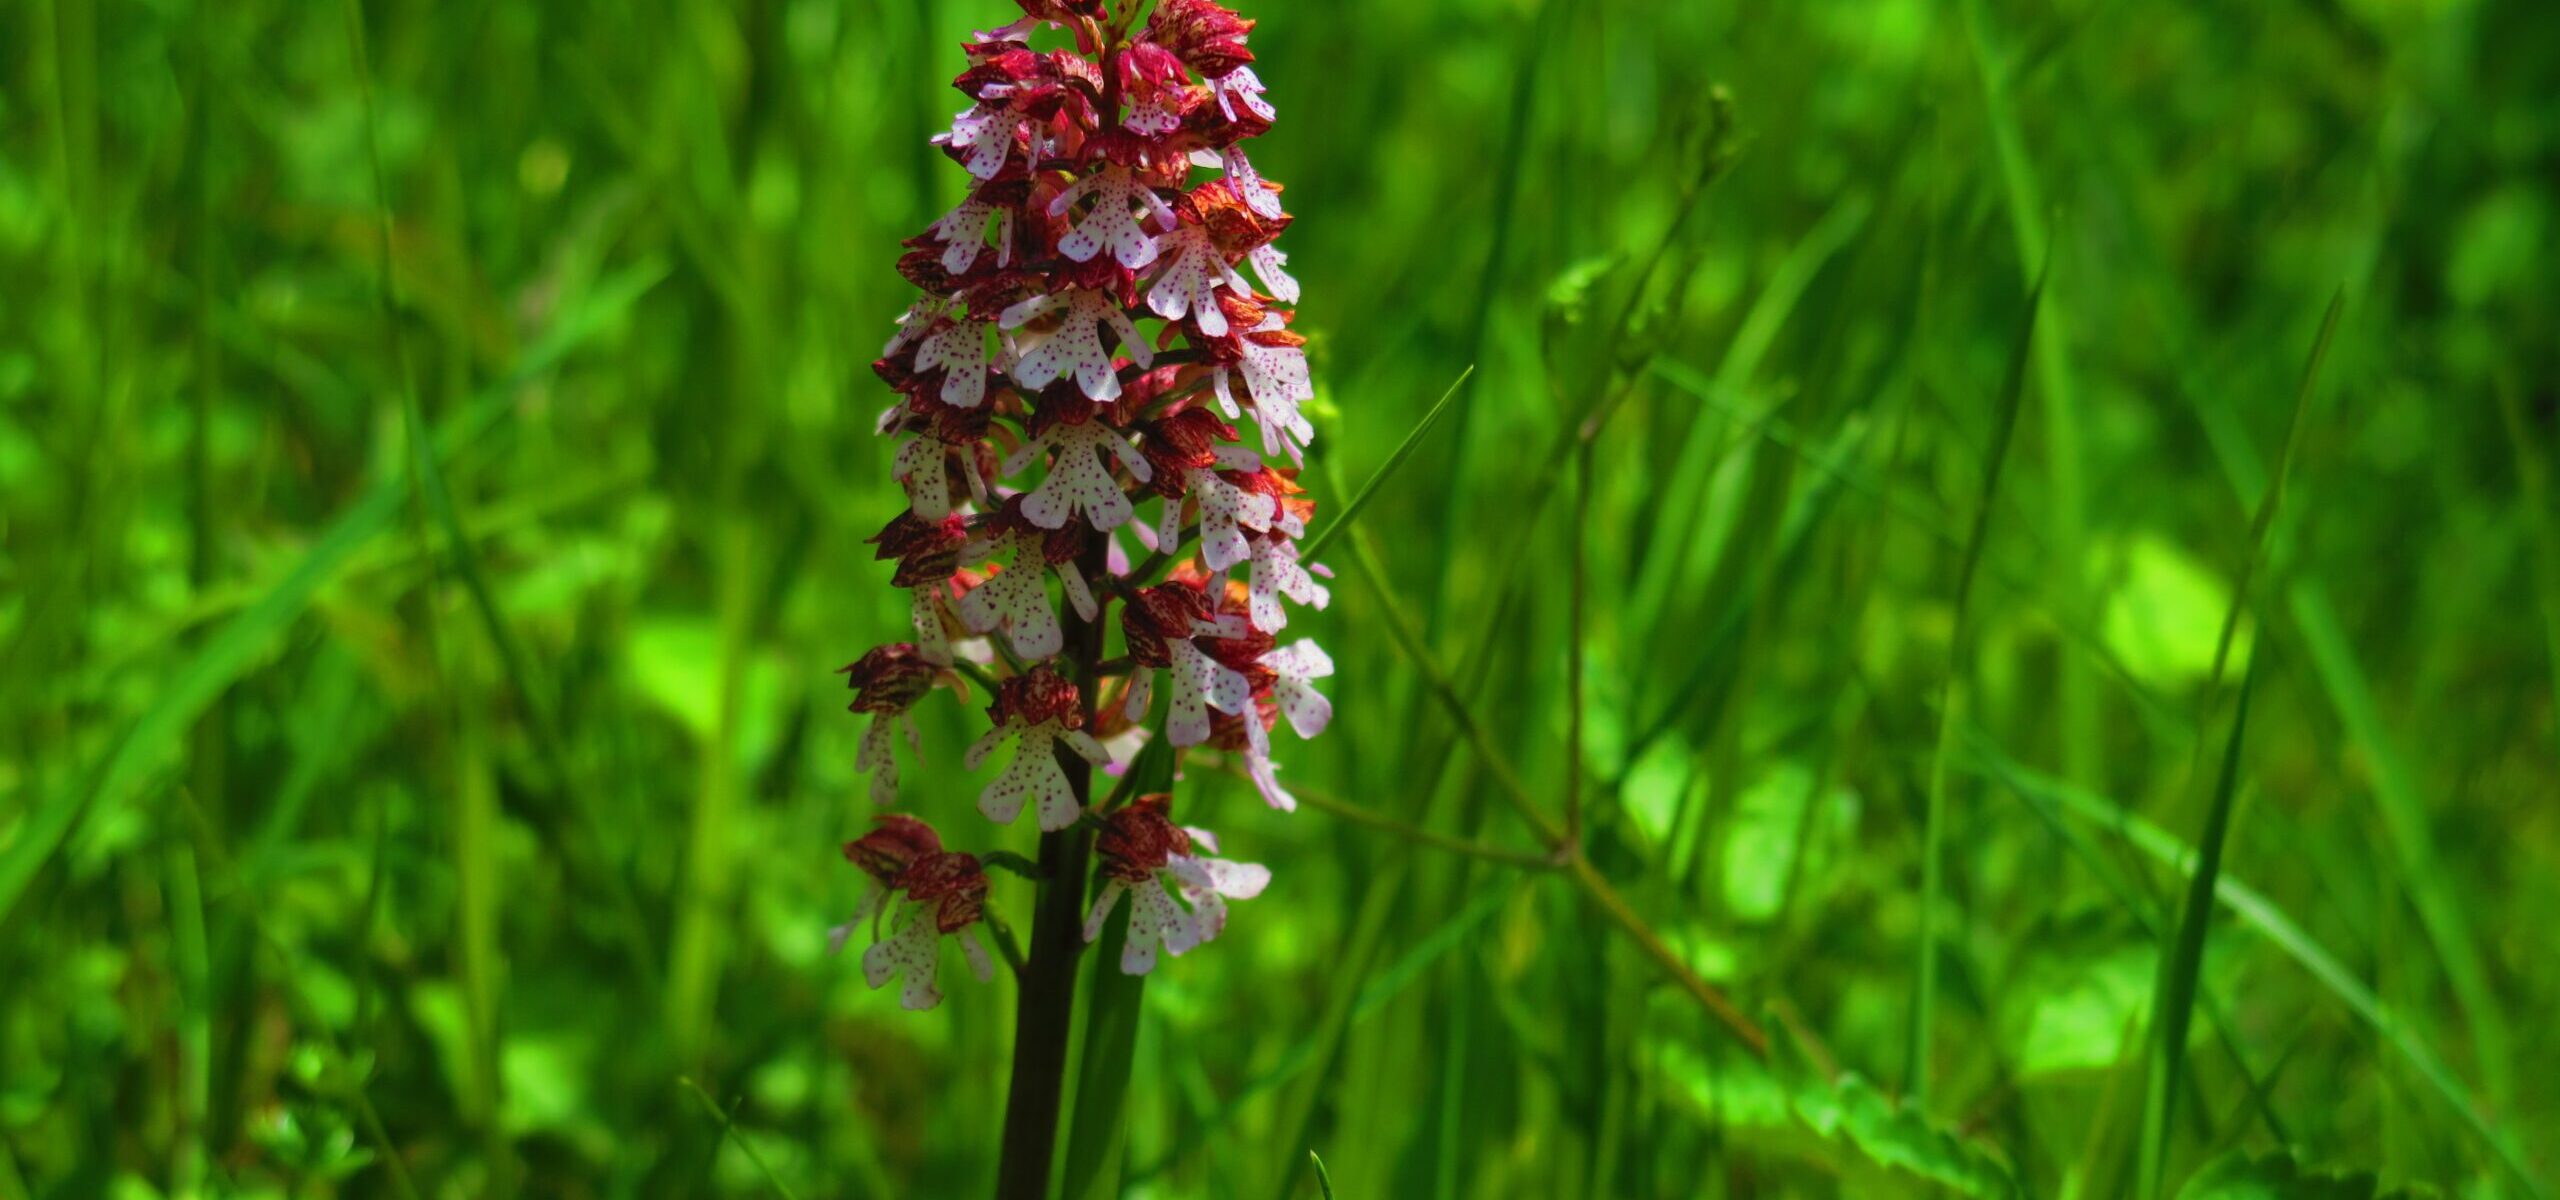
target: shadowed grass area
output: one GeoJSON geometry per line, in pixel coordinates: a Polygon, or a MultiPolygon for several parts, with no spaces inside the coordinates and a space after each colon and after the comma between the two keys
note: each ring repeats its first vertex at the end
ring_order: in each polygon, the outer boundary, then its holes
{"type": "MultiPolygon", "coordinates": [[[[1281,117],[1254,157],[1286,190],[1321,430],[1304,476],[1334,604],[1302,618],[1335,659],[1333,730],[1283,756],[1301,811],[1269,811],[1230,762],[1182,763],[1180,808],[1275,876],[1215,945],[1134,980],[1087,974],[1057,1176],[1071,1197],[1479,1197],[2552,1195],[2560,1180],[2560,1066],[2539,1026],[2560,1003],[2560,375],[2560,14],[2529,0],[1639,2],[1248,0],[1258,70],[1281,117]]],[[[1016,1006],[1007,973],[912,1015],[826,947],[862,882],[837,852],[871,817],[835,668],[909,627],[867,539],[901,506],[870,362],[912,292],[892,264],[963,185],[936,149],[967,34],[1019,15],[1010,0],[17,0],[0,27],[0,1198],[973,1196],[992,1185],[1016,1006]]],[[[978,849],[1032,852],[1032,832],[971,817],[970,703],[926,703],[909,805],[978,849]]],[[[1019,937],[1034,886],[999,870],[989,910],[1019,937]]]]}

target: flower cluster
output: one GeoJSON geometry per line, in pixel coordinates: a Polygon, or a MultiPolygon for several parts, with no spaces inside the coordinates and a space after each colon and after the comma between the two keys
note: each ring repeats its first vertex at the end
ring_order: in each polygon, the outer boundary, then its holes
{"type": "MultiPolygon", "coordinates": [[[[1276,242],[1293,220],[1243,147],[1276,119],[1246,43],[1254,24],[1211,0],[1021,0],[1022,20],[974,35],[955,85],[969,104],[934,141],[970,178],[966,198],[909,242],[897,268],[920,292],[873,368],[900,398],[879,420],[909,505],[871,540],[909,594],[915,641],[877,648],[846,670],[869,724],[857,760],[880,804],[897,798],[896,733],[918,749],[909,710],[963,658],[999,679],[988,730],[964,755],[972,771],[1010,744],[1010,762],[978,795],[980,813],[1005,825],[1029,807],[1044,834],[1094,824],[1103,877],[1085,932],[1091,941],[1124,894],[1134,913],[1122,968],[1136,974],[1217,935],[1229,900],[1258,894],[1269,872],[1193,853],[1214,839],[1170,823],[1168,797],[1148,795],[1108,812],[1088,811],[1061,752],[1110,768],[1103,738],[1148,736],[1155,693],[1166,692],[1161,734],[1175,749],[1210,747],[1240,762],[1272,807],[1294,809],[1272,757],[1275,727],[1314,737],[1332,714],[1312,682],[1333,672],[1331,660],[1309,639],[1281,644],[1291,604],[1324,607],[1323,568],[1300,560],[1312,506],[1293,480],[1314,432],[1301,407],[1314,397],[1302,337],[1290,329],[1300,291],[1276,242]]],[[[846,851],[874,880],[862,920],[904,895],[900,923],[863,960],[875,988],[903,971],[908,1004],[931,1003],[939,938],[978,924],[986,884],[977,859],[944,852],[930,827],[894,816],[846,851]]]]}

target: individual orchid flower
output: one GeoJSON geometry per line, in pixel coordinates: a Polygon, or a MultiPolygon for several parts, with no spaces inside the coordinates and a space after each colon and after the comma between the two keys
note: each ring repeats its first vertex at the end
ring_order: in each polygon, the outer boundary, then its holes
{"type": "Polygon", "coordinates": [[[1231,187],[1256,214],[1267,220],[1278,220],[1284,213],[1276,190],[1267,184],[1247,158],[1241,146],[1229,146],[1221,153],[1219,163],[1231,187]]]}
{"type": "MultiPolygon", "coordinates": [[[[1190,468],[1187,491],[1197,504],[1199,537],[1203,560],[1210,572],[1222,572],[1249,558],[1250,548],[1245,532],[1269,533],[1281,508],[1273,497],[1248,490],[1228,481],[1214,468],[1190,468]]],[[[1226,446],[1217,448],[1215,466],[1233,470],[1257,470],[1262,466],[1259,457],[1244,447],[1226,446]]],[[[1160,545],[1179,541],[1182,504],[1168,500],[1158,537],[1160,545]]]]}
{"type": "Polygon", "coordinates": [[[1178,546],[1185,525],[1187,508],[1197,508],[1200,549],[1210,573],[1223,572],[1250,557],[1245,530],[1266,534],[1285,513],[1276,495],[1266,494],[1257,483],[1264,473],[1261,457],[1248,448],[1230,444],[1237,436],[1237,430],[1203,408],[1185,407],[1142,427],[1142,450],[1158,474],[1153,490],[1165,497],[1158,527],[1145,533],[1152,549],[1178,546]],[[1230,481],[1226,473],[1242,472],[1255,486],[1230,481]]]}
{"type": "MultiPolygon", "coordinates": [[[[1299,404],[1314,397],[1301,337],[1288,331],[1280,318],[1274,314],[1236,340],[1241,357],[1236,371],[1243,375],[1267,453],[1287,452],[1293,461],[1303,461],[1304,447],[1313,440],[1313,427],[1302,414],[1299,404]]],[[[1219,368],[1213,388],[1223,408],[1232,415],[1236,408],[1227,368],[1219,368]]]]}
{"type": "Polygon", "coordinates": [[[1014,211],[974,195],[934,223],[931,236],[947,245],[941,260],[944,270],[956,275],[970,271],[986,246],[988,229],[996,230],[995,244],[999,269],[1010,265],[1014,211]]]}
{"type": "Polygon", "coordinates": [[[952,660],[951,647],[943,628],[947,586],[959,567],[959,551],[969,538],[964,519],[955,514],[931,521],[912,511],[901,514],[869,541],[879,547],[875,558],[899,562],[891,585],[911,590],[911,621],[917,636],[917,652],[926,662],[947,666],[952,660]]]}
{"type": "Polygon", "coordinates": [[[1027,116],[1013,110],[1010,104],[979,102],[956,116],[949,131],[932,137],[932,143],[969,152],[964,165],[969,174],[980,180],[992,179],[1001,172],[1020,132],[1029,121],[1027,116]]]}
{"type": "Polygon", "coordinates": [[[942,403],[960,408],[976,408],[982,403],[987,386],[990,361],[988,338],[990,322],[980,319],[958,320],[922,340],[917,352],[914,369],[921,373],[941,368],[946,376],[938,395],[942,403]]]}
{"type": "Polygon", "coordinates": [[[1023,500],[1022,513],[1032,524],[1051,530],[1063,528],[1073,518],[1082,516],[1094,530],[1111,530],[1135,516],[1131,502],[1108,465],[1115,460],[1142,484],[1152,479],[1153,469],[1144,456],[1117,430],[1100,420],[1090,404],[1063,406],[1067,414],[1049,421],[1053,408],[1043,408],[1041,416],[1048,426],[1006,462],[1003,473],[1016,476],[1054,450],[1047,478],[1023,500]]]}
{"type": "Polygon", "coordinates": [[[1321,734],[1331,721],[1333,710],[1330,701],[1315,690],[1312,680],[1333,676],[1335,669],[1333,661],[1312,639],[1302,639],[1263,655],[1259,662],[1275,676],[1272,695],[1291,727],[1302,739],[1312,739],[1321,734]]]}
{"type": "MultiPolygon", "coordinates": [[[[1268,869],[1260,864],[1239,863],[1197,854],[1202,849],[1213,855],[1221,852],[1215,834],[1194,825],[1184,827],[1195,853],[1175,856],[1167,863],[1184,901],[1191,905],[1199,945],[1213,940],[1224,932],[1228,917],[1227,900],[1255,898],[1267,888],[1271,877],[1268,869]]],[[[1187,952],[1187,947],[1174,953],[1187,952]]]]}
{"type": "Polygon", "coordinates": [[[1277,633],[1286,626],[1288,617],[1280,597],[1322,610],[1329,604],[1330,592],[1297,560],[1297,544],[1284,537],[1256,538],[1252,550],[1249,580],[1250,613],[1254,628],[1265,633],[1277,633]]]}
{"type": "Polygon", "coordinates": [[[1119,966],[1125,975],[1144,975],[1156,966],[1159,948],[1177,957],[1218,936],[1226,925],[1226,900],[1258,897],[1271,881],[1267,867],[1198,855],[1194,848],[1216,848],[1205,832],[1176,826],[1169,818],[1171,797],[1159,794],[1140,797],[1107,815],[1094,843],[1104,882],[1086,918],[1083,933],[1087,943],[1097,940],[1123,895],[1130,897],[1131,914],[1119,966]]]}
{"type": "Polygon", "coordinates": [[[1106,165],[1100,172],[1084,177],[1057,194],[1047,206],[1048,215],[1059,218],[1088,193],[1095,201],[1088,212],[1058,244],[1059,252],[1074,262],[1089,262],[1108,248],[1119,265],[1133,271],[1142,270],[1156,261],[1159,251],[1157,239],[1144,230],[1138,211],[1168,227],[1176,221],[1171,207],[1126,167],[1106,165]]]}
{"type": "Polygon", "coordinates": [[[1251,634],[1241,616],[1213,614],[1203,586],[1179,580],[1134,592],[1122,614],[1123,631],[1133,666],[1125,715],[1132,721],[1142,719],[1149,707],[1156,670],[1170,670],[1173,679],[1166,729],[1171,744],[1180,748],[1207,742],[1212,728],[1211,710],[1233,714],[1243,712],[1251,702],[1252,688],[1247,676],[1204,651],[1194,639],[1243,637],[1251,634]]]}
{"type": "Polygon", "coordinates": [[[1277,248],[1276,243],[1266,243],[1248,252],[1248,260],[1269,295],[1282,302],[1293,304],[1300,300],[1301,290],[1299,283],[1284,270],[1289,256],[1277,248]]]}
{"type": "Polygon", "coordinates": [[[1267,89],[1250,67],[1241,65],[1224,75],[1206,82],[1229,122],[1237,121],[1236,108],[1240,105],[1254,116],[1267,123],[1277,120],[1276,110],[1263,97],[1267,89]]]}
{"type": "Polygon", "coordinates": [[[1250,291],[1248,284],[1225,259],[1204,227],[1186,224],[1164,239],[1166,265],[1147,295],[1148,306],[1158,315],[1172,321],[1192,316],[1207,337],[1225,337],[1230,328],[1216,294],[1220,285],[1237,292],[1250,291]]]}
{"type": "Polygon", "coordinates": [[[1139,334],[1129,317],[1105,293],[1081,289],[1066,296],[1042,294],[1003,310],[998,325],[1007,331],[1021,330],[1033,320],[1064,309],[1056,325],[1045,332],[1022,334],[1013,371],[1017,384],[1035,391],[1062,377],[1072,375],[1087,398],[1105,402],[1117,399],[1122,391],[1115,366],[1101,339],[1101,328],[1108,324],[1122,347],[1142,368],[1153,363],[1153,349],[1139,334]]]}
{"type": "Polygon", "coordinates": [[[1050,607],[1045,588],[1041,585],[1042,566],[1035,541],[1021,534],[1008,534],[1005,541],[992,549],[996,554],[1012,551],[1013,566],[999,570],[961,599],[959,610],[966,626],[976,634],[1004,633],[1015,654],[1027,658],[1045,658],[1063,649],[1063,630],[1050,607]]]}
{"type": "Polygon", "coordinates": [[[1040,830],[1051,833],[1075,823],[1083,810],[1058,760],[1054,749],[1061,744],[1092,763],[1108,762],[1108,754],[1085,730],[1079,690],[1044,664],[1021,676],[1004,681],[990,713],[995,727],[969,747],[964,763],[973,771],[1007,741],[1016,742],[1016,753],[1011,765],[982,791],[977,804],[985,817],[999,824],[1010,824],[1019,814],[1026,801],[1034,802],[1040,830]]]}
{"type": "Polygon", "coordinates": [[[993,456],[984,449],[989,424],[984,410],[942,407],[929,403],[936,409],[929,418],[907,405],[892,413],[888,432],[913,432],[913,436],[901,446],[893,462],[892,475],[907,493],[910,509],[927,520],[942,520],[954,512],[955,491],[984,505],[990,497],[986,476],[993,456]],[[956,479],[952,467],[955,461],[960,466],[956,479]]]}
{"type": "Polygon", "coordinates": [[[870,798],[881,807],[895,802],[899,777],[893,752],[897,734],[902,732],[912,751],[921,761],[923,747],[910,710],[933,685],[940,671],[913,643],[896,643],[875,648],[854,663],[840,669],[857,695],[849,710],[873,716],[857,751],[856,770],[871,774],[870,798]]]}
{"type": "Polygon", "coordinates": [[[923,821],[901,814],[884,814],[875,818],[876,829],[842,846],[844,857],[866,873],[864,889],[847,921],[829,929],[828,953],[840,953],[852,936],[884,909],[884,902],[895,893],[900,875],[918,858],[942,852],[940,837],[923,821]]]}
{"type": "MultiPolygon", "coordinates": [[[[1168,645],[1173,686],[1169,699],[1167,734],[1175,747],[1198,745],[1208,740],[1212,730],[1211,709],[1232,714],[1243,713],[1251,703],[1252,691],[1248,678],[1201,649],[1193,638],[1174,638],[1168,645]]],[[[1193,635],[1220,637],[1238,635],[1239,620],[1231,616],[1217,621],[1194,621],[1193,635]]]]}
{"type": "Polygon", "coordinates": [[[989,885],[980,861],[969,854],[942,852],[919,857],[900,872],[895,884],[907,897],[888,936],[875,943],[861,958],[866,983],[875,990],[903,976],[900,1000],[903,1008],[917,1012],[935,1007],[943,997],[938,987],[940,948],[945,937],[958,941],[974,975],[983,983],[993,980],[993,963],[983,939],[983,907],[989,885]]]}
{"type": "Polygon", "coordinates": [[[972,562],[1010,555],[1012,564],[969,591],[959,604],[959,614],[971,632],[985,634],[1003,631],[1016,654],[1026,659],[1046,659],[1063,649],[1063,630],[1048,600],[1043,576],[1055,572],[1070,603],[1085,620],[1095,619],[1098,605],[1075,559],[1084,535],[1078,527],[1048,532],[1031,523],[1024,511],[1026,499],[1017,495],[959,550],[959,558],[972,562]]]}

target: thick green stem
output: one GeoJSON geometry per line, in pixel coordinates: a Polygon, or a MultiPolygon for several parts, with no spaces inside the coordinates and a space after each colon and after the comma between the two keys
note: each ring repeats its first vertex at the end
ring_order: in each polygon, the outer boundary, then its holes
{"type": "MultiPolygon", "coordinates": [[[[1014,1056],[1007,1101],[997,1193],[999,1200],[1040,1200],[1046,1192],[1058,1126],[1076,979],[1076,958],[1082,947],[1082,905],[1091,834],[1084,826],[1042,836],[1039,859],[1046,881],[1037,911],[1026,963],[1020,977],[1014,1056]]],[[[1080,778],[1076,784],[1080,797],[1088,789],[1080,778]]]]}
{"type": "MultiPolygon", "coordinates": [[[[1041,836],[1038,856],[1042,882],[1024,968],[1020,971],[1014,1054],[1008,1093],[996,1196],[1001,1200],[1041,1200],[1046,1194],[1057,1134],[1075,996],[1077,960],[1084,947],[1082,929],[1092,835],[1088,825],[1082,823],[1041,836]]],[[[1102,658],[1105,612],[1089,623],[1070,610],[1066,615],[1067,656],[1082,693],[1082,708],[1090,725],[1100,684],[1097,668],[1102,658]]],[[[1060,758],[1079,805],[1091,805],[1092,766],[1080,756],[1061,750],[1060,758]]],[[[1087,579],[1104,579],[1109,574],[1102,544],[1098,538],[1079,564],[1087,579]]]]}

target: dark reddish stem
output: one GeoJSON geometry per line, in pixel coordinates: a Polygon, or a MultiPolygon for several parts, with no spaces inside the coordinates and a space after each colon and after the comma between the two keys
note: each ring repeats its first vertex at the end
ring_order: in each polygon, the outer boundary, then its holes
{"type": "MultiPolygon", "coordinates": [[[[1092,836],[1091,823],[1081,821],[1063,830],[1041,835],[1038,855],[1042,880],[1026,962],[1020,973],[1014,1055],[1007,1099],[996,1197],[1000,1200],[1041,1200],[1045,1196],[1058,1132],[1063,1082],[1074,1006],[1078,958],[1084,948],[1082,930],[1092,836]]],[[[1087,727],[1092,726],[1099,687],[1107,608],[1098,609],[1094,621],[1085,621],[1069,607],[1065,624],[1068,654],[1087,727]]],[[[1080,806],[1092,802],[1092,765],[1079,755],[1060,748],[1060,760],[1080,806]]],[[[1078,563],[1088,579],[1107,578],[1106,543],[1097,537],[1078,563]]]]}

